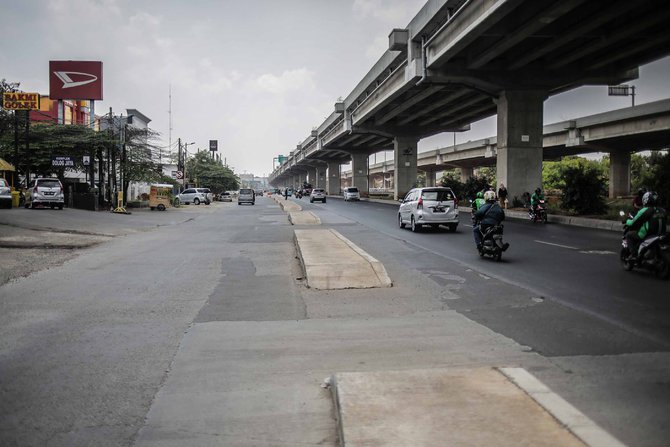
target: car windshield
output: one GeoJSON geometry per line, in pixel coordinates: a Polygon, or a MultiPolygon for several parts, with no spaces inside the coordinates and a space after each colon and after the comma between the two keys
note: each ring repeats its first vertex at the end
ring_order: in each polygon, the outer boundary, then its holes
{"type": "Polygon", "coordinates": [[[348,191],[350,193],[357,193],[358,191],[358,189],[354,187],[353,188],[349,188],[348,191]]]}
{"type": "Polygon", "coordinates": [[[251,194],[252,192],[252,190],[250,189],[240,189],[239,193],[242,194],[251,194]]]}
{"type": "Polygon", "coordinates": [[[442,201],[453,200],[453,195],[451,191],[443,190],[426,190],[428,191],[423,191],[422,196],[424,200],[442,201]]]}

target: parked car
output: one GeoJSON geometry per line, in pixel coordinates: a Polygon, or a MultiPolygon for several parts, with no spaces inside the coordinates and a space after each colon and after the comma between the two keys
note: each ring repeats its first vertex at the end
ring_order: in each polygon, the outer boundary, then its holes
{"type": "Polygon", "coordinates": [[[213,194],[209,188],[196,188],[197,190],[201,190],[205,195],[206,201],[206,205],[209,205],[214,199],[213,194]]]}
{"type": "Polygon", "coordinates": [[[29,183],[25,196],[25,201],[24,206],[27,208],[35,208],[38,206],[48,206],[53,210],[56,206],[59,209],[63,209],[64,205],[64,189],[59,179],[55,178],[37,178],[29,183]]]}
{"type": "Polygon", "coordinates": [[[410,190],[400,204],[398,215],[398,222],[401,229],[410,224],[411,231],[419,232],[423,226],[428,225],[436,229],[441,225],[446,225],[452,232],[456,231],[459,221],[458,202],[455,195],[451,189],[447,187],[425,187],[410,190]]]}
{"type": "Polygon", "coordinates": [[[12,199],[11,190],[7,182],[4,178],[0,178],[0,206],[4,208],[12,208],[12,199]]]}
{"type": "Polygon", "coordinates": [[[191,203],[198,205],[201,203],[208,203],[206,192],[201,188],[187,188],[178,195],[179,202],[187,205],[191,203]]]}
{"type": "Polygon", "coordinates": [[[238,197],[238,205],[241,205],[243,203],[249,203],[253,205],[255,204],[255,194],[253,189],[247,188],[243,188],[239,190],[238,197]]]}
{"type": "Polygon", "coordinates": [[[326,194],[324,189],[320,188],[313,188],[310,194],[310,203],[312,203],[317,200],[322,201],[322,203],[326,203],[326,194]]]}
{"type": "Polygon", "coordinates": [[[223,192],[219,194],[219,201],[224,202],[232,202],[232,197],[230,193],[228,192],[223,192]]]}
{"type": "Polygon", "coordinates": [[[344,201],[359,201],[360,199],[360,193],[357,187],[347,187],[343,189],[343,193],[344,201]]]}

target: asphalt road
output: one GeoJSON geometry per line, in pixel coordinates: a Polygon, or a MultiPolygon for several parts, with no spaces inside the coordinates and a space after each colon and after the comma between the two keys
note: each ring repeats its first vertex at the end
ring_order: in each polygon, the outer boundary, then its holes
{"type": "MultiPolygon", "coordinates": [[[[457,262],[489,277],[493,277],[526,290],[538,299],[547,300],[562,307],[567,319],[560,326],[553,316],[550,323],[542,316],[529,314],[521,321],[511,321],[509,326],[491,323],[494,329],[505,333],[545,355],[611,354],[615,353],[664,351],[670,349],[670,302],[668,290],[669,283],[643,271],[626,272],[620,266],[618,259],[621,235],[615,232],[553,224],[541,225],[518,219],[508,219],[505,223],[504,240],[512,245],[499,263],[489,259],[481,259],[475,251],[469,212],[461,212],[458,231],[452,234],[444,228],[439,231],[425,229],[419,234],[397,227],[397,206],[369,202],[347,202],[332,199],[325,205],[302,200],[305,209],[315,209],[338,215],[380,232],[391,238],[399,239],[435,258],[438,266],[441,258],[457,262]],[[591,323],[581,333],[575,333],[574,318],[580,318],[591,323]],[[525,328],[522,334],[517,332],[520,326],[525,328]],[[560,334],[560,341],[554,338],[560,334]]],[[[356,237],[356,231],[347,232],[346,227],[342,230],[357,243],[366,246],[366,240],[356,237]]],[[[377,247],[368,247],[373,253],[377,247]]]]}
{"type": "Polygon", "coordinates": [[[346,203],[331,198],[325,205],[298,202],[384,264],[395,286],[388,289],[318,291],[305,287],[293,244],[293,230],[284,213],[269,198],[259,198],[255,206],[227,203],[158,212],[139,211],[130,216],[67,210],[11,210],[11,214],[0,214],[0,223],[111,236],[64,262],[49,259],[49,253],[33,253],[36,273],[0,285],[0,445],[89,445],[180,446],[191,445],[338,445],[330,394],[318,385],[332,372],[492,366],[523,366],[628,446],[663,446],[670,436],[667,418],[670,406],[667,293],[663,293],[668,284],[646,274],[622,272],[616,261],[619,233],[509,221],[505,239],[512,244],[501,263],[479,258],[474,250],[468,216],[464,216],[459,231],[414,233],[396,227],[395,207],[373,203],[346,203]]]}

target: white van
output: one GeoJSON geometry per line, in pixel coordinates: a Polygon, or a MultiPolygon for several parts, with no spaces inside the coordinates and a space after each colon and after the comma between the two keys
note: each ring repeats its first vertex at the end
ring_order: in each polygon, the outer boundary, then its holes
{"type": "Polygon", "coordinates": [[[360,193],[357,187],[347,187],[343,189],[343,193],[344,201],[359,201],[360,199],[360,193]]]}

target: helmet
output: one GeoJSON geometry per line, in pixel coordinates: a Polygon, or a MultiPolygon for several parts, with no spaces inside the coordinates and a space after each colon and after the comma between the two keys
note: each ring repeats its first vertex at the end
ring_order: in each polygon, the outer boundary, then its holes
{"type": "Polygon", "coordinates": [[[540,188],[536,188],[535,192],[536,194],[540,194],[541,193],[541,189],[540,188]]]}
{"type": "Polygon", "coordinates": [[[483,198],[484,196],[484,194],[480,191],[481,192],[477,192],[476,197],[479,198],[483,198]]]}
{"type": "Polygon", "coordinates": [[[657,192],[649,191],[644,194],[644,195],[642,199],[642,203],[644,207],[651,206],[655,206],[657,202],[658,198],[657,192]]]}
{"type": "Polygon", "coordinates": [[[638,189],[637,193],[641,198],[647,191],[648,190],[644,187],[642,187],[638,189]]]}
{"type": "Polygon", "coordinates": [[[484,194],[484,199],[488,202],[492,202],[496,200],[496,195],[494,191],[486,191],[484,194]]]}

